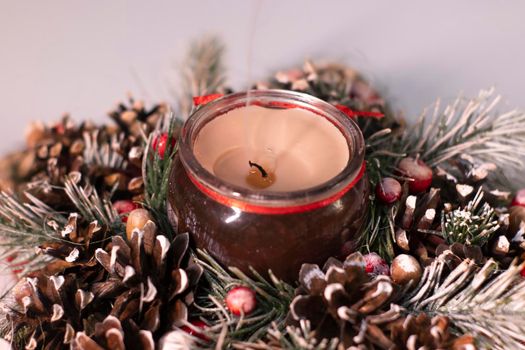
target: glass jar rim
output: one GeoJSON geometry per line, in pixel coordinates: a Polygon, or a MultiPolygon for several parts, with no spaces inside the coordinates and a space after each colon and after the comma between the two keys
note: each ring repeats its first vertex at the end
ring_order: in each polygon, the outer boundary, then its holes
{"type": "Polygon", "coordinates": [[[270,90],[251,90],[223,96],[200,107],[188,118],[182,127],[178,150],[181,161],[188,175],[201,190],[250,205],[266,207],[286,207],[310,204],[328,199],[349,188],[363,173],[365,147],[363,135],[355,121],[329,103],[308,94],[286,90],[268,89],[270,90]],[[251,189],[229,183],[219,178],[203,167],[197,159],[193,151],[194,143],[199,132],[206,123],[234,109],[246,106],[248,101],[248,105],[255,104],[268,108],[302,108],[313,112],[321,117],[325,117],[337,127],[345,138],[349,149],[349,159],[343,170],[327,181],[309,188],[287,192],[251,189]]]}

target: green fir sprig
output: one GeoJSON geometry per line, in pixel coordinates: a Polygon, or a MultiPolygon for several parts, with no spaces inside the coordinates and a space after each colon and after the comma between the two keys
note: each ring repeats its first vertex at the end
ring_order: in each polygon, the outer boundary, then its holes
{"type": "Polygon", "coordinates": [[[190,112],[193,108],[193,97],[206,95],[223,91],[225,82],[225,67],[223,61],[225,47],[217,37],[206,37],[193,43],[190,48],[188,53],[182,66],[182,94],[177,92],[179,112],[185,117],[189,116],[190,112]]]}
{"type": "Polygon", "coordinates": [[[225,269],[206,252],[198,250],[196,260],[204,269],[204,276],[205,282],[196,297],[196,305],[200,315],[210,326],[206,336],[213,342],[215,348],[228,348],[239,342],[250,342],[264,337],[267,331],[275,324],[276,329],[284,330],[284,324],[290,303],[294,295],[294,287],[278,279],[269,271],[269,278],[265,278],[253,269],[251,270],[252,278],[235,267],[225,269]],[[257,293],[257,308],[252,314],[240,317],[232,315],[224,306],[225,297],[230,289],[241,285],[249,287],[257,293]]]}
{"type": "Polygon", "coordinates": [[[339,340],[336,338],[330,340],[328,339],[317,339],[315,333],[311,328],[310,322],[306,320],[301,320],[299,326],[300,327],[288,326],[282,331],[274,322],[268,330],[265,338],[252,342],[243,342],[234,344],[233,347],[240,350],[295,350],[299,349],[304,350],[334,350],[339,349],[339,340]]]}
{"type": "Polygon", "coordinates": [[[476,98],[468,99],[461,96],[442,110],[439,100],[434,104],[434,108],[424,110],[418,120],[412,127],[408,128],[399,141],[400,148],[405,152],[417,155],[429,165],[433,167],[463,154],[469,155],[482,161],[496,164],[507,170],[521,170],[523,166],[523,157],[525,157],[525,112],[514,110],[503,112],[496,112],[496,108],[501,100],[501,96],[495,94],[494,88],[487,90],[482,90],[476,98]]]}
{"type": "Polygon", "coordinates": [[[500,350],[509,349],[525,349],[525,280],[520,274],[525,264],[518,264],[514,262],[505,270],[499,270],[496,262],[492,260],[487,261],[483,267],[478,267],[474,261],[467,259],[447,274],[447,257],[448,251],[438,258],[424,270],[423,277],[416,288],[404,297],[400,304],[410,312],[424,312],[434,315],[443,315],[450,319],[454,328],[461,334],[474,334],[480,348],[500,350]]]}
{"type": "Polygon", "coordinates": [[[19,270],[22,275],[28,272],[44,266],[50,261],[49,257],[35,253],[35,248],[44,243],[52,241],[57,241],[61,239],[60,235],[48,226],[48,222],[52,221],[65,226],[67,220],[64,216],[35,197],[28,193],[23,194],[27,200],[23,201],[16,196],[7,194],[3,192],[0,195],[0,231],[2,235],[0,242],[1,251],[0,259],[10,258],[11,263],[6,263],[6,268],[14,270],[19,270]]]}
{"type": "Polygon", "coordinates": [[[495,210],[487,203],[483,203],[483,192],[481,187],[474,198],[465,207],[456,209],[448,213],[442,214],[442,234],[449,244],[456,242],[469,245],[477,245],[482,246],[488,242],[493,235],[500,227],[495,210]]]}
{"type": "Polygon", "coordinates": [[[175,117],[174,113],[169,113],[158,125],[155,131],[151,133],[147,139],[143,161],[143,175],[145,187],[145,205],[152,213],[162,232],[169,236],[173,236],[175,232],[167,216],[167,196],[169,184],[169,179],[173,163],[177,150],[177,142],[181,121],[175,117]],[[157,144],[161,137],[165,137],[166,147],[163,156],[159,153],[157,144]]]}

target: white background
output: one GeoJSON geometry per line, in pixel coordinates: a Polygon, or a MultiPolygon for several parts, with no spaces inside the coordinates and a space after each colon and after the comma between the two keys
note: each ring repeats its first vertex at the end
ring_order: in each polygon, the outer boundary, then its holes
{"type": "Polygon", "coordinates": [[[253,45],[253,78],[262,78],[277,69],[299,63],[306,57],[317,58],[323,57],[340,58],[360,69],[410,118],[439,96],[449,99],[462,91],[467,95],[476,94],[478,89],[495,85],[510,107],[525,107],[525,71],[523,67],[525,60],[525,2],[519,1],[285,1],[274,0],[252,1],[125,1],[121,0],[59,1],[16,1],[0,0],[0,151],[12,149],[23,140],[25,126],[29,120],[56,120],[66,111],[78,119],[103,120],[107,111],[129,91],[150,102],[161,100],[174,101],[169,91],[175,84],[176,69],[190,41],[205,34],[216,34],[223,38],[228,48],[226,59],[231,84],[239,89],[248,84],[248,50],[254,14],[258,13],[253,45]]]}

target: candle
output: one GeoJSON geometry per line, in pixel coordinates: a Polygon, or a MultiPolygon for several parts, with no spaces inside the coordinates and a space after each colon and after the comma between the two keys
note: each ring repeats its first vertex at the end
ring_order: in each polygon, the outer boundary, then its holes
{"type": "Polygon", "coordinates": [[[349,147],[347,141],[339,129],[328,120],[308,110],[299,108],[283,109],[274,109],[251,105],[232,110],[214,119],[205,125],[199,133],[194,144],[195,157],[205,169],[228,183],[247,188],[280,192],[304,190],[326,182],[341,172],[349,161],[349,147]]]}
{"type": "Polygon", "coordinates": [[[271,269],[275,275],[287,281],[293,281],[303,263],[323,264],[330,256],[343,257],[356,249],[359,230],[363,223],[368,205],[369,185],[364,168],[364,139],[356,124],[333,106],[309,95],[279,90],[267,90],[229,95],[199,107],[183,126],[169,181],[168,202],[172,223],[178,232],[190,232],[194,245],[207,251],[226,266],[234,266],[249,274],[252,268],[264,275],[271,269]]]}

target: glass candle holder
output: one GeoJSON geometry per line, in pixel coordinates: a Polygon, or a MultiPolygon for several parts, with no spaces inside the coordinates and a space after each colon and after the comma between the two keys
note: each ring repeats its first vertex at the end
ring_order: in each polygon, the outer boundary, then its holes
{"type": "MultiPolygon", "coordinates": [[[[249,274],[249,266],[265,276],[269,269],[278,277],[287,281],[295,281],[302,263],[322,264],[331,256],[340,257],[345,256],[355,250],[359,232],[365,218],[369,202],[369,183],[366,175],[364,161],[365,146],[363,137],[355,122],[330,104],[307,94],[281,90],[258,90],[224,96],[197,109],[182,127],[178,150],[170,176],[168,196],[169,206],[173,213],[173,224],[179,232],[189,232],[195,245],[209,252],[213,257],[226,266],[234,266],[249,274]],[[272,190],[272,186],[262,189],[244,186],[219,176],[196,155],[196,142],[208,123],[247,106],[255,106],[273,111],[283,110],[281,118],[287,118],[285,110],[299,109],[310,113],[309,118],[325,118],[318,122],[329,121],[342,136],[347,157],[343,159],[342,169],[325,181],[307,188],[272,190]]],[[[329,148],[321,150],[328,161],[335,155],[334,150],[329,148]]],[[[228,133],[243,132],[243,127],[233,130],[222,130],[228,133]]],[[[287,133],[275,137],[286,138],[287,133]]],[[[276,185],[281,180],[277,174],[276,185]]],[[[315,144],[315,138],[308,142],[315,144]]],[[[248,124],[250,116],[246,115],[248,124]]]]}

